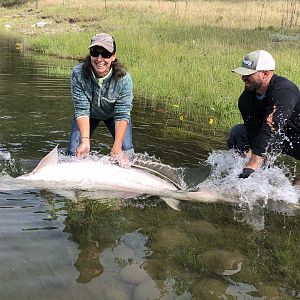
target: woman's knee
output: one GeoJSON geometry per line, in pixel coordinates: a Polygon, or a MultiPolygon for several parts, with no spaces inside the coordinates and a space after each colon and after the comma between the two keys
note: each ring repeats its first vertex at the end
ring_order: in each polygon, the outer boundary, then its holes
{"type": "Polygon", "coordinates": [[[75,119],[73,119],[72,128],[71,126],[71,131],[69,139],[69,144],[67,152],[70,155],[75,155],[76,151],[76,148],[79,146],[80,142],[80,133],[78,128],[77,123],[75,119]]]}
{"type": "Polygon", "coordinates": [[[133,151],[132,134],[132,125],[131,121],[129,121],[122,144],[122,149],[124,152],[130,151],[128,152],[133,151]]]}

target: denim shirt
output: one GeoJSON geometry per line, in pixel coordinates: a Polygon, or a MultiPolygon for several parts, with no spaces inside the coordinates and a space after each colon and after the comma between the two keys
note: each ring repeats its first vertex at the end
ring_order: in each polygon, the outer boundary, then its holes
{"type": "Polygon", "coordinates": [[[116,78],[111,75],[104,79],[101,85],[98,84],[98,80],[94,75],[85,80],[82,70],[82,62],[72,69],[71,82],[71,90],[74,107],[74,113],[76,119],[81,116],[87,116],[99,120],[106,120],[114,116],[114,121],[123,120],[130,121],[130,115],[132,107],[133,93],[132,80],[130,74],[126,73],[126,75],[120,78],[116,78]]]}

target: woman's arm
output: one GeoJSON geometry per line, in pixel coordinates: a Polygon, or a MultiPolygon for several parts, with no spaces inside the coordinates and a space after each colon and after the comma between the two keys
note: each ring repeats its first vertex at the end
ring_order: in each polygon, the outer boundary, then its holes
{"type": "Polygon", "coordinates": [[[90,150],[90,130],[89,117],[87,116],[82,116],[78,118],[77,119],[77,125],[79,129],[80,133],[80,144],[78,148],[76,150],[76,156],[81,158],[89,154],[90,150]]]}
{"type": "Polygon", "coordinates": [[[118,155],[122,153],[122,145],[123,141],[126,131],[128,124],[127,120],[120,120],[115,122],[115,138],[113,146],[111,150],[111,154],[114,155],[118,155]]]}

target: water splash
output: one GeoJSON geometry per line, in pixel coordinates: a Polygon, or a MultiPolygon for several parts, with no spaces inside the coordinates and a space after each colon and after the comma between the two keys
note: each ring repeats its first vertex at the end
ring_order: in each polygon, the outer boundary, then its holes
{"type": "Polygon", "coordinates": [[[243,158],[237,153],[232,150],[226,151],[222,151],[218,150],[211,153],[207,160],[210,165],[212,170],[209,178],[197,186],[200,189],[211,189],[229,197],[237,197],[242,205],[247,205],[251,207],[258,201],[262,201],[265,203],[270,199],[277,201],[283,201],[291,203],[298,203],[300,197],[300,193],[292,184],[285,174],[285,170],[269,162],[268,167],[260,169],[249,176],[249,178],[243,179],[239,179],[238,176],[241,172],[247,161],[247,158],[243,158]]]}
{"type": "Polygon", "coordinates": [[[0,160],[2,160],[7,161],[11,159],[11,156],[9,152],[7,151],[0,151],[0,160]]]}
{"type": "Polygon", "coordinates": [[[24,170],[23,169],[19,162],[12,158],[11,158],[11,153],[5,150],[0,150],[0,174],[1,176],[5,176],[10,175],[8,176],[16,177],[22,174],[24,170]]]}

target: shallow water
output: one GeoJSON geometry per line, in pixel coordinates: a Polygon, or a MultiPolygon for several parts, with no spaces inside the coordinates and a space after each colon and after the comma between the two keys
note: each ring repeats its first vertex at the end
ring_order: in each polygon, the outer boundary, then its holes
{"type": "MultiPolygon", "coordinates": [[[[287,174],[294,174],[294,162],[287,158],[282,159],[289,171],[274,166],[246,180],[237,181],[236,176],[242,167],[243,160],[232,153],[225,151],[225,133],[215,131],[207,122],[207,116],[203,116],[203,123],[199,124],[181,120],[171,107],[160,105],[153,106],[144,101],[136,99],[133,113],[135,149],[137,153],[146,153],[174,168],[185,167],[188,171],[188,176],[184,177],[188,186],[199,184],[200,189],[208,189],[239,201],[242,205],[210,204],[182,201],[180,211],[174,211],[157,197],[104,191],[95,193],[91,191],[24,188],[17,185],[13,178],[33,169],[37,162],[57,144],[63,151],[67,144],[72,112],[72,105],[70,97],[69,78],[47,75],[47,70],[57,66],[70,70],[76,62],[39,57],[31,53],[24,54],[14,48],[14,42],[1,39],[0,84],[0,189],[0,299],[221,299],[300,299],[300,265],[299,261],[300,241],[300,219],[298,211],[285,202],[299,202],[299,191],[293,187],[287,174]],[[268,199],[276,200],[267,205],[268,199]],[[253,205],[259,199],[260,206],[253,205]]],[[[110,153],[111,137],[102,127],[93,137],[93,149],[104,154],[110,153]]]]}

